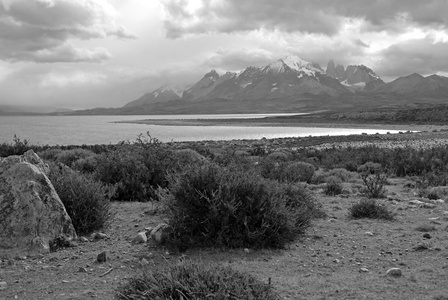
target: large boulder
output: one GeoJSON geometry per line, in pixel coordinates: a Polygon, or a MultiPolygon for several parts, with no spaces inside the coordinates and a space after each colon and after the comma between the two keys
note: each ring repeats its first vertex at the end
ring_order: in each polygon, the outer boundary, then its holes
{"type": "Polygon", "coordinates": [[[62,235],[71,238],[76,238],[76,233],[71,220],[63,204],[47,176],[49,171],[48,166],[31,150],[20,156],[12,156],[5,158],[0,158],[0,252],[28,253],[49,252],[49,242],[55,238],[62,235]]]}

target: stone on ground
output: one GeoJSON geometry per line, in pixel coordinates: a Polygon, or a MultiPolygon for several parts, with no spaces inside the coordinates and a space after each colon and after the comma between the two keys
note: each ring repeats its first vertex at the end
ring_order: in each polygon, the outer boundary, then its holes
{"type": "Polygon", "coordinates": [[[0,250],[18,253],[24,252],[33,253],[49,252],[49,242],[56,237],[63,235],[72,239],[77,237],[71,219],[48,177],[49,167],[31,150],[20,156],[12,156],[5,158],[0,158],[0,250]]]}
{"type": "Polygon", "coordinates": [[[168,225],[164,223],[162,223],[158,225],[151,231],[151,234],[150,234],[152,238],[156,243],[160,244],[164,243],[168,235],[172,232],[172,228],[168,225]]]}
{"type": "Polygon", "coordinates": [[[386,275],[393,277],[401,277],[402,275],[402,270],[399,268],[389,268],[391,269],[387,270],[386,275]]]}
{"type": "Polygon", "coordinates": [[[134,237],[133,242],[136,243],[146,243],[147,241],[147,239],[146,232],[140,232],[134,237]]]}

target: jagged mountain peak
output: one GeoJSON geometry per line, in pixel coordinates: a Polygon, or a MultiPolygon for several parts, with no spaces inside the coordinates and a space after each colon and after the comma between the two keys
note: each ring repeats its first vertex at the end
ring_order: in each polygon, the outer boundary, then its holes
{"type": "Polygon", "coordinates": [[[213,80],[217,80],[220,76],[215,69],[212,69],[211,71],[205,74],[203,78],[209,78],[213,80]]]}

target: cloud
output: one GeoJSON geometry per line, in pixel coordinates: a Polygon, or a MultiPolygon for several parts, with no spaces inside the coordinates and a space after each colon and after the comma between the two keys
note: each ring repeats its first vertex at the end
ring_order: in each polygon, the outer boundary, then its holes
{"type": "Polygon", "coordinates": [[[82,40],[97,38],[115,37],[121,39],[136,38],[123,27],[115,23],[115,10],[103,0],[0,0],[0,59],[13,62],[20,61],[51,62],[100,62],[110,58],[111,54],[106,49],[100,48],[91,50],[77,48],[72,45],[71,41],[75,39],[82,40]]]}
{"type": "Polygon", "coordinates": [[[205,61],[203,65],[209,68],[218,69],[225,71],[239,71],[244,69],[249,66],[260,66],[268,64],[271,62],[280,58],[275,55],[269,51],[261,49],[220,49],[214,53],[207,59],[205,61]]]}
{"type": "Polygon", "coordinates": [[[379,0],[375,1],[367,0],[346,0],[342,1],[324,0],[281,0],[277,1],[267,0],[163,0],[162,4],[165,10],[165,27],[168,38],[178,38],[191,34],[220,33],[229,33],[250,31],[263,29],[317,34],[323,34],[329,36],[336,35],[348,19],[356,19],[365,22],[363,29],[369,31],[401,31],[410,26],[438,27],[444,29],[448,29],[448,17],[446,0],[429,0],[425,1],[417,0],[379,0]]]}
{"type": "Polygon", "coordinates": [[[395,44],[385,49],[377,54],[382,58],[377,67],[378,73],[386,76],[395,77],[407,75],[415,72],[424,75],[433,74],[439,72],[448,72],[448,43],[440,41],[436,42],[433,37],[427,36],[426,38],[410,40],[395,44]]]}

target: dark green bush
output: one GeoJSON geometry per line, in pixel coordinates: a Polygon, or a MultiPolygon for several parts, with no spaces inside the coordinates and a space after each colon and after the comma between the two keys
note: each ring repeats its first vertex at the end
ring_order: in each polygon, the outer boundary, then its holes
{"type": "Polygon", "coordinates": [[[364,218],[372,218],[377,219],[394,220],[395,214],[389,211],[386,207],[379,204],[373,199],[361,199],[360,201],[353,205],[349,208],[350,216],[355,219],[364,218]]]}
{"type": "Polygon", "coordinates": [[[331,176],[327,178],[325,187],[324,188],[324,193],[327,195],[335,196],[336,195],[342,194],[343,190],[342,182],[339,178],[334,176],[331,176]]]}
{"type": "Polygon", "coordinates": [[[222,167],[212,164],[199,167],[192,167],[184,173],[171,178],[167,202],[169,209],[169,223],[175,231],[169,243],[172,247],[182,250],[195,246],[254,247],[282,247],[309,226],[311,218],[315,215],[318,210],[313,197],[309,193],[299,191],[304,187],[298,185],[294,187],[290,184],[283,184],[261,178],[255,173],[232,166],[222,167]]]}
{"type": "Polygon", "coordinates": [[[167,271],[155,271],[146,273],[142,276],[132,278],[120,286],[115,294],[115,298],[119,300],[151,300],[155,299],[162,300],[204,300],[208,299],[221,300],[248,299],[246,300],[279,300],[278,296],[273,290],[272,286],[266,283],[259,281],[249,274],[238,272],[228,267],[224,267],[217,265],[208,265],[189,262],[183,262],[178,265],[170,267],[167,271]]]}
{"type": "Polygon", "coordinates": [[[55,189],[64,205],[69,216],[71,217],[73,225],[77,233],[81,235],[88,234],[103,228],[109,220],[111,216],[110,211],[110,198],[114,192],[113,188],[104,186],[103,184],[95,180],[90,176],[78,173],[63,165],[51,164],[49,177],[55,189]]]}
{"type": "Polygon", "coordinates": [[[173,152],[164,144],[155,139],[144,140],[140,138],[135,144],[125,144],[119,145],[116,149],[98,155],[96,162],[95,178],[107,184],[116,185],[116,193],[113,199],[120,201],[139,201],[144,202],[156,199],[156,191],[159,187],[164,188],[168,186],[167,175],[178,166],[173,152]]]}

